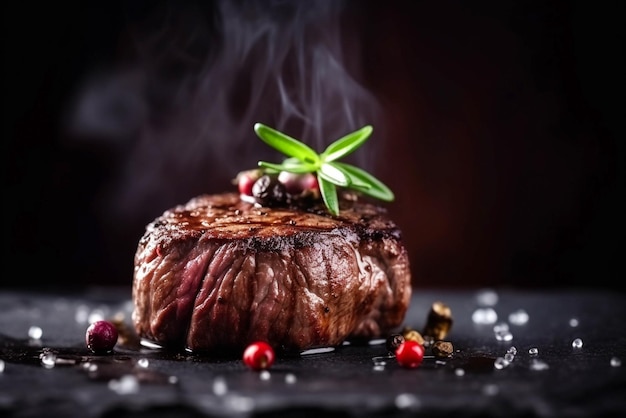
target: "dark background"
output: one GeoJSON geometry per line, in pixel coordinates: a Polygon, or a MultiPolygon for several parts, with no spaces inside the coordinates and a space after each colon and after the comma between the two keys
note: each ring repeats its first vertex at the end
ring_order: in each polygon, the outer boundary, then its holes
{"type": "MultiPolygon", "coordinates": [[[[372,170],[395,191],[396,201],[388,205],[390,213],[402,228],[411,259],[414,283],[418,287],[461,287],[492,286],[541,287],[580,286],[618,288],[624,275],[624,99],[624,2],[546,1],[505,1],[471,2],[369,1],[349,3],[342,18],[348,39],[357,40],[362,52],[357,63],[360,82],[377,98],[383,111],[386,130],[372,170]]],[[[3,6],[3,152],[4,206],[3,227],[4,287],[75,288],[92,285],[131,285],[133,252],[146,224],[166,209],[199,193],[228,191],[233,173],[249,167],[247,160],[227,171],[222,165],[197,162],[184,167],[164,165],[158,179],[126,157],[137,150],[139,132],[175,129],[177,119],[171,101],[177,81],[187,78],[189,69],[199,72],[210,48],[201,42],[187,44],[186,55],[154,63],[161,46],[145,51],[135,35],[163,32],[174,40],[194,32],[190,28],[203,28],[198,39],[209,38],[215,17],[213,7],[190,3],[173,7],[164,2],[112,2],[70,5],[6,2],[3,6]],[[133,92],[133,78],[151,72],[153,89],[144,89],[146,102],[127,100],[112,109],[116,123],[88,133],[66,129],[73,102],[86,79],[101,69],[124,76],[133,92]],[[176,24],[166,29],[158,25],[165,12],[176,24]],[[119,187],[126,177],[136,188],[129,191],[119,187]]]]}

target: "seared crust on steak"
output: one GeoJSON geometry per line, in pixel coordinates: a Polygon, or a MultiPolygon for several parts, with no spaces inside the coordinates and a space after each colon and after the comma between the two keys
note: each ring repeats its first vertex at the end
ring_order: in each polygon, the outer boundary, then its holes
{"type": "Polygon", "coordinates": [[[322,205],[311,209],[257,207],[241,200],[236,192],[215,195],[203,195],[165,212],[147,226],[136,251],[132,294],[134,305],[133,322],[139,336],[170,348],[186,348],[194,352],[240,350],[255,340],[265,340],[277,349],[295,350],[338,345],[350,337],[369,338],[381,337],[402,323],[411,298],[411,281],[408,256],[402,242],[399,228],[388,218],[384,209],[376,205],[342,199],[339,216],[331,217],[322,205]]]}

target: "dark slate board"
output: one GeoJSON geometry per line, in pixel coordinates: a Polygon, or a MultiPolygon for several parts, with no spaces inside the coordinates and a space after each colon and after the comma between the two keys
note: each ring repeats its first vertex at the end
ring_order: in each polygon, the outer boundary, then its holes
{"type": "Polygon", "coordinates": [[[497,324],[508,324],[513,340],[500,342],[495,336],[493,324],[475,324],[471,316],[480,305],[481,290],[441,291],[415,289],[405,324],[421,331],[432,303],[438,300],[451,307],[454,323],[446,339],[454,344],[455,354],[444,362],[428,357],[418,369],[401,368],[382,343],[351,342],[326,353],[281,356],[267,374],[248,370],[237,356],[216,358],[118,344],[112,355],[92,356],[85,346],[84,337],[88,322],[99,316],[108,319],[124,313],[123,322],[130,324],[130,289],[98,289],[82,294],[56,294],[13,291],[0,293],[0,408],[0,416],[31,417],[286,417],[316,416],[327,417],[381,417],[406,416],[571,417],[626,416],[626,365],[614,365],[626,361],[626,296],[602,291],[568,290],[546,292],[499,290],[493,308],[498,315],[497,324]],[[518,350],[508,366],[498,370],[493,362],[513,347],[518,350]],[[521,309],[530,315],[527,324],[509,324],[509,314],[521,309]],[[28,338],[31,325],[42,328],[41,339],[28,338]],[[54,368],[46,368],[41,361],[55,358],[54,368]],[[582,348],[572,347],[573,339],[581,338],[582,348]],[[578,319],[578,326],[570,326],[571,319],[578,319]],[[529,353],[531,347],[539,351],[535,356],[529,353]]]}

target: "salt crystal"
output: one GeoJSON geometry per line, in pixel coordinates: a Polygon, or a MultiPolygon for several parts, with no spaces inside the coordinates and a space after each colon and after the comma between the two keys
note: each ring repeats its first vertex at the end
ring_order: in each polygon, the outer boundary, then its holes
{"type": "Polygon", "coordinates": [[[528,350],[530,351],[528,351],[531,356],[534,356],[538,354],[539,352],[538,348],[534,347],[533,347],[528,350]]]}
{"type": "Polygon", "coordinates": [[[528,322],[529,318],[529,317],[528,313],[524,310],[523,309],[519,309],[515,311],[511,313],[510,313],[508,318],[510,323],[514,325],[518,325],[519,326],[524,325],[528,322]]]}
{"type": "Polygon", "coordinates": [[[28,334],[29,338],[36,340],[40,340],[43,334],[43,329],[37,326],[31,326],[28,331],[28,334]]]}
{"type": "Polygon", "coordinates": [[[507,354],[517,355],[515,354],[517,354],[517,350],[515,346],[512,346],[507,349],[507,354]]]}
{"type": "Polygon", "coordinates": [[[461,368],[456,368],[454,371],[455,375],[460,377],[465,375],[465,370],[461,368]]]}
{"type": "Polygon", "coordinates": [[[40,357],[41,363],[44,368],[49,369],[54,368],[56,364],[56,358],[57,358],[56,354],[55,354],[51,352],[43,352],[40,357]]]}
{"type": "Polygon", "coordinates": [[[494,367],[499,370],[501,370],[507,367],[510,363],[509,361],[502,357],[498,357],[494,362],[494,367]]]}
{"type": "Polygon", "coordinates": [[[109,381],[108,386],[111,390],[121,395],[132,394],[139,392],[139,381],[135,376],[131,375],[124,375],[118,380],[114,379],[109,381]]]}
{"type": "Polygon", "coordinates": [[[137,361],[137,365],[142,368],[148,368],[149,364],[149,360],[146,358],[141,358],[137,361]]]}
{"type": "Polygon", "coordinates": [[[496,340],[501,341],[512,341],[513,339],[513,334],[507,331],[502,331],[504,332],[499,332],[495,333],[496,340]]]}
{"type": "Polygon", "coordinates": [[[4,361],[0,359],[0,373],[3,373],[5,369],[5,363],[4,361]]]}
{"type": "Polygon", "coordinates": [[[569,321],[570,328],[571,327],[577,327],[579,324],[579,320],[576,318],[571,318],[569,321]]]}
{"type": "Polygon", "coordinates": [[[376,371],[384,371],[385,369],[385,365],[383,364],[377,364],[373,366],[373,370],[376,371]]]}
{"type": "Polygon", "coordinates": [[[267,370],[262,370],[259,375],[260,379],[264,381],[266,381],[270,380],[271,376],[270,372],[267,370]]]}
{"type": "Polygon", "coordinates": [[[474,323],[483,325],[488,324],[494,324],[498,318],[497,314],[493,308],[479,308],[474,311],[472,315],[472,320],[474,323]]]}
{"type": "Polygon", "coordinates": [[[620,367],[621,365],[621,359],[617,357],[612,357],[610,360],[610,365],[613,367],[620,367]]]}
{"type": "Polygon", "coordinates": [[[577,338],[572,341],[572,347],[575,348],[582,348],[583,344],[583,343],[582,339],[578,338],[577,338]]]}
{"type": "Polygon", "coordinates": [[[291,373],[287,373],[285,376],[285,382],[288,384],[295,384],[297,380],[295,374],[291,373]]]}
{"type": "Polygon", "coordinates": [[[509,326],[507,323],[503,322],[502,323],[495,324],[493,329],[495,333],[504,332],[510,331],[509,330],[509,326]]]}
{"type": "Polygon", "coordinates": [[[226,394],[228,390],[227,384],[225,378],[219,376],[214,379],[212,387],[213,393],[218,396],[222,396],[226,394]]]}
{"type": "Polygon", "coordinates": [[[506,353],[504,357],[504,359],[510,362],[514,360],[514,354],[510,353],[506,353]]]}

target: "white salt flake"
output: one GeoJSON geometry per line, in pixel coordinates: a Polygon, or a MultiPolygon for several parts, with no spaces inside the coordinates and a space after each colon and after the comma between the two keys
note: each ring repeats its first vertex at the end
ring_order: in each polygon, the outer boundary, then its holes
{"type": "Polygon", "coordinates": [[[135,376],[131,375],[125,375],[118,379],[113,379],[108,382],[109,389],[121,395],[133,394],[139,392],[139,381],[135,376]]]}
{"type": "Polygon", "coordinates": [[[610,360],[610,365],[613,367],[620,367],[622,363],[621,364],[621,359],[617,357],[612,357],[610,360]]]}
{"type": "Polygon", "coordinates": [[[295,384],[297,380],[295,374],[291,373],[287,373],[285,376],[285,382],[288,384],[295,384]]]}
{"type": "Polygon", "coordinates": [[[579,324],[579,320],[576,318],[571,318],[569,321],[570,328],[571,327],[577,327],[579,324]]]}
{"type": "Polygon", "coordinates": [[[472,315],[472,320],[475,324],[486,325],[494,324],[498,320],[498,316],[496,312],[493,308],[479,308],[474,311],[472,315]]]}
{"type": "Polygon", "coordinates": [[[497,357],[494,362],[494,366],[497,370],[501,370],[509,366],[510,362],[504,358],[502,357],[497,357]]]}
{"type": "Polygon", "coordinates": [[[583,344],[583,343],[582,339],[578,338],[577,338],[572,341],[572,347],[575,348],[582,348],[583,344]]]}
{"type": "Polygon", "coordinates": [[[539,352],[538,348],[534,347],[533,347],[528,350],[528,351],[531,356],[536,356],[539,352]]]}
{"type": "Polygon", "coordinates": [[[525,325],[528,321],[529,320],[529,316],[527,312],[523,309],[519,309],[515,311],[511,313],[510,312],[508,319],[511,324],[519,326],[525,325]]]}
{"type": "Polygon", "coordinates": [[[213,393],[218,396],[222,396],[226,394],[228,390],[227,384],[225,378],[219,376],[214,379],[212,387],[213,393]]]}
{"type": "Polygon", "coordinates": [[[43,332],[42,328],[41,328],[37,326],[31,326],[28,331],[28,335],[30,339],[36,340],[40,340],[42,338],[43,332]]]}

